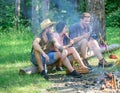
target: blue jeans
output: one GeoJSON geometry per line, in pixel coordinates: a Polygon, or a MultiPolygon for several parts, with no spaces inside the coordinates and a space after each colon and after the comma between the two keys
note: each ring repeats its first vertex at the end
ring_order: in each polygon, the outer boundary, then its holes
{"type": "MultiPolygon", "coordinates": [[[[49,62],[46,62],[45,58],[44,57],[40,55],[43,65],[46,63],[48,65],[55,63],[56,61],[55,57],[56,53],[55,51],[52,51],[47,54],[49,57],[49,62]]],[[[31,59],[30,59],[32,63],[36,66],[37,66],[37,63],[35,59],[34,53],[32,51],[31,55],[31,59]]]]}

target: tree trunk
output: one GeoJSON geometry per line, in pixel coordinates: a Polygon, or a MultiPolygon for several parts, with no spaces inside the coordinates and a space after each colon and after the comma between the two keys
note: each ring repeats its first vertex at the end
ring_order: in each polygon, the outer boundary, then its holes
{"type": "Polygon", "coordinates": [[[48,17],[49,7],[49,0],[42,0],[42,19],[46,19],[48,17]]]}
{"type": "Polygon", "coordinates": [[[19,19],[20,15],[20,0],[16,0],[15,7],[15,19],[16,17],[15,21],[16,19],[15,25],[18,30],[19,19]]]}
{"type": "Polygon", "coordinates": [[[39,9],[38,2],[37,1],[39,0],[32,0],[32,24],[31,22],[32,27],[32,31],[34,35],[37,35],[39,31],[38,31],[40,26],[39,23],[39,9]]]}
{"type": "Polygon", "coordinates": [[[87,11],[91,13],[92,15],[92,22],[93,32],[94,30],[98,37],[99,35],[100,37],[100,33],[102,37],[103,36],[104,41],[105,40],[106,32],[105,33],[106,29],[105,25],[106,27],[105,18],[105,4],[104,6],[105,1],[103,0],[86,0],[87,11]]]}

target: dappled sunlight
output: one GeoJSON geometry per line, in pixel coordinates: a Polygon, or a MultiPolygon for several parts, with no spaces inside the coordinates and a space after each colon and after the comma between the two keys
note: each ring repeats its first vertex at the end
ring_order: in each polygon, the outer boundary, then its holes
{"type": "Polygon", "coordinates": [[[0,84],[2,83],[2,85],[0,85],[0,90],[2,87],[2,90],[7,89],[7,93],[16,93],[17,90],[17,93],[33,93],[34,90],[39,91],[40,88],[48,87],[48,84],[51,82],[45,82],[47,81],[43,78],[40,78],[40,75],[19,75],[18,71],[14,69],[8,69],[10,70],[6,70],[2,71],[1,75],[1,79],[0,84]]]}
{"type": "Polygon", "coordinates": [[[16,69],[23,67],[32,65],[33,64],[29,61],[17,61],[13,63],[12,62],[8,62],[0,65],[0,68],[4,70],[7,69],[5,70],[9,69],[8,70],[14,69],[18,68],[16,69]]]}
{"type": "Polygon", "coordinates": [[[15,93],[17,90],[17,93],[41,93],[41,88],[42,90],[45,86],[48,87],[47,85],[49,84],[46,84],[42,85],[41,82],[38,84],[32,83],[31,81],[31,83],[27,85],[24,85],[20,84],[22,85],[19,84],[15,86],[9,87],[7,92],[10,93],[15,93]]]}
{"type": "Polygon", "coordinates": [[[22,44],[26,44],[30,41],[21,41],[18,40],[14,41],[2,42],[1,41],[0,46],[3,45],[12,46],[16,46],[22,44]]]}
{"type": "Polygon", "coordinates": [[[1,62],[0,63],[0,64],[11,63],[15,63],[19,61],[19,62],[26,61],[30,61],[30,55],[29,51],[25,52],[20,51],[23,53],[7,53],[9,54],[5,53],[5,55],[3,52],[4,55],[0,57],[1,62]]]}

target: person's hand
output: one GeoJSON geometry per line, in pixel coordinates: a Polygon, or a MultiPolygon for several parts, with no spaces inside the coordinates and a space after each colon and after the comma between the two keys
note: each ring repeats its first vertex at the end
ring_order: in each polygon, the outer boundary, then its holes
{"type": "Polygon", "coordinates": [[[90,33],[86,33],[82,36],[85,38],[89,38],[90,37],[90,33]]]}
{"type": "Polygon", "coordinates": [[[69,44],[71,47],[74,43],[74,40],[71,39],[69,44]]]}
{"type": "Polygon", "coordinates": [[[63,47],[62,46],[58,48],[60,52],[63,52],[63,47]]]}
{"type": "Polygon", "coordinates": [[[49,62],[49,56],[47,54],[43,53],[43,57],[45,58],[46,62],[49,62]]]}

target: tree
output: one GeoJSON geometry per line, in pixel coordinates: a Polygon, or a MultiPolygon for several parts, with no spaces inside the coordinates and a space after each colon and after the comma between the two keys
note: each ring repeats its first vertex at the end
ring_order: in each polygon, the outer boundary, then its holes
{"type": "Polygon", "coordinates": [[[31,29],[34,35],[35,33],[35,36],[38,32],[39,26],[39,9],[38,0],[32,0],[32,19],[31,26],[32,24],[32,29],[31,29]]]}
{"type": "Polygon", "coordinates": [[[49,9],[49,0],[42,0],[42,19],[44,19],[48,17],[49,9]]]}
{"type": "Polygon", "coordinates": [[[92,15],[92,24],[93,22],[92,26],[93,24],[93,30],[97,33],[98,37],[100,33],[101,34],[105,40],[106,32],[105,34],[106,29],[105,14],[105,3],[104,5],[105,1],[103,0],[86,0],[86,3],[87,11],[91,13],[92,15]]]}
{"type": "Polygon", "coordinates": [[[20,0],[16,0],[15,5],[15,18],[16,20],[15,25],[18,30],[18,26],[20,14],[20,0]]]}

